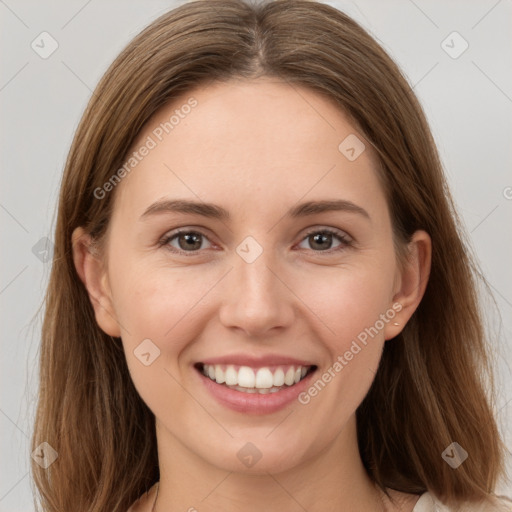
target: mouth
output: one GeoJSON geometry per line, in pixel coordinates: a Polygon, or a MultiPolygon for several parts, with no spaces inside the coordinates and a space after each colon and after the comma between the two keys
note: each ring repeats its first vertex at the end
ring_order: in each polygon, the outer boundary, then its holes
{"type": "Polygon", "coordinates": [[[290,365],[292,364],[254,367],[232,364],[207,364],[201,362],[194,364],[194,368],[202,375],[217,384],[229,389],[243,393],[252,394],[261,394],[276,393],[293,387],[316,371],[318,367],[315,365],[290,365]]]}

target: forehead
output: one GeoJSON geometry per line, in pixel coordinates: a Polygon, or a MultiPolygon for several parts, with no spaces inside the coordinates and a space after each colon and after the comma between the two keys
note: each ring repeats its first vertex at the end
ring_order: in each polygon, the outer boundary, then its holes
{"type": "Polygon", "coordinates": [[[250,81],[233,81],[208,85],[191,90],[160,109],[150,120],[139,134],[128,155],[138,152],[139,156],[132,169],[118,186],[116,203],[138,215],[152,202],[163,197],[201,199],[242,208],[257,208],[277,202],[291,205],[301,199],[330,198],[342,193],[346,199],[362,202],[365,195],[373,198],[373,208],[379,208],[384,200],[376,171],[378,163],[368,143],[356,159],[349,159],[344,152],[348,143],[360,152],[363,137],[334,102],[311,90],[276,79],[264,78],[250,81]],[[151,149],[141,151],[144,146],[151,149]]]}

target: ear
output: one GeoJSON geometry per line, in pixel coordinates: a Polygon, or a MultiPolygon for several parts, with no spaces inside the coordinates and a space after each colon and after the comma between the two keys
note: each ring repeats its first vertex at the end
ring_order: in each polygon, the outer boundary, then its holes
{"type": "Polygon", "coordinates": [[[385,333],[385,339],[387,340],[396,336],[400,333],[415,311],[420,303],[425,291],[430,276],[432,243],[429,234],[422,230],[418,230],[413,235],[407,247],[407,252],[406,261],[402,269],[399,270],[395,282],[395,289],[392,308],[397,313],[392,320],[386,324],[385,333]],[[400,325],[393,325],[396,323],[400,325]]]}
{"type": "Polygon", "coordinates": [[[113,302],[107,272],[102,258],[96,249],[92,242],[92,238],[83,228],[79,227],[74,230],[72,236],[73,258],[76,270],[88,293],[90,300],[95,312],[95,318],[100,328],[107,334],[113,337],[120,337],[121,333],[120,329],[113,306],[113,302]]]}

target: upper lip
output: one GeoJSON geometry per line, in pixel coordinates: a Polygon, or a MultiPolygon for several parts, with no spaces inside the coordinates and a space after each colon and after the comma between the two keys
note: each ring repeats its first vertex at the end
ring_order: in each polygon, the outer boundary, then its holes
{"type": "Polygon", "coordinates": [[[237,353],[239,354],[234,354],[210,358],[200,361],[200,363],[208,365],[224,364],[227,365],[231,364],[241,366],[258,367],[284,365],[305,366],[315,366],[314,364],[308,361],[298,359],[284,355],[269,354],[258,356],[249,356],[246,354],[237,353]]]}

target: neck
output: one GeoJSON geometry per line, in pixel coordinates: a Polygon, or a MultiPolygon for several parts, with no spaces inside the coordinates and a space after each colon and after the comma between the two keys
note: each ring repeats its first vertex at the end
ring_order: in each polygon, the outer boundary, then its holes
{"type": "Polygon", "coordinates": [[[361,510],[386,511],[381,495],[366,473],[358,451],[355,418],[352,418],[331,444],[311,457],[305,458],[291,468],[272,470],[238,472],[212,465],[182,444],[167,430],[157,423],[157,433],[160,470],[160,481],[155,512],[167,512],[178,510],[211,512],[221,510],[225,512],[259,512],[263,509],[267,512],[278,512],[295,508],[299,510],[331,510],[348,511],[361,510]]]}

